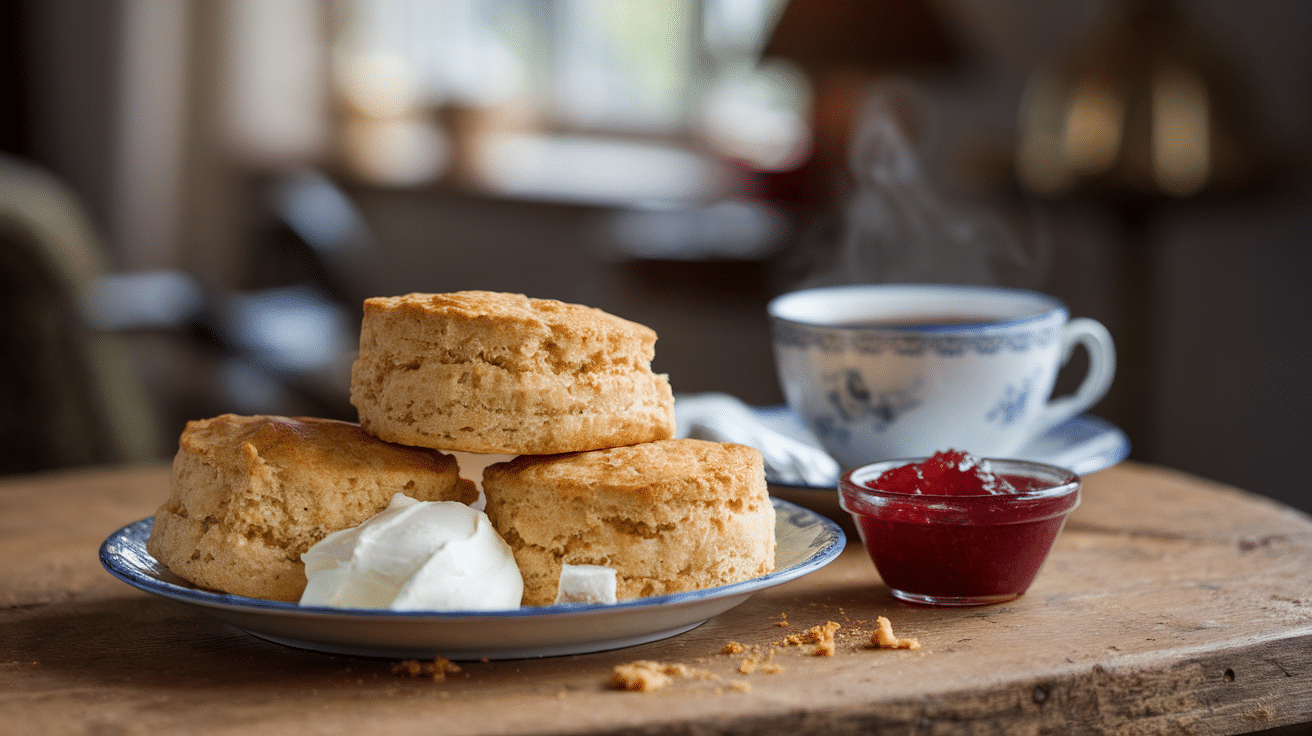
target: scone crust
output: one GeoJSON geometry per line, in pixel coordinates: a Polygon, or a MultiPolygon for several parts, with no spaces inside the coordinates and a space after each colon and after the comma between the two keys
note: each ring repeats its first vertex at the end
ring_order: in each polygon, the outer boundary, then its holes
{"type": "Polygon", "coordinates": [[[444,450],[512,454],[552,454],[614,447],[671,438],[674,432],[673,398],[668,378],[650,370],[657,333],[647,327],[591,307],[500,292],[467,291],[445,294],[411,294],[365,300],[359,355],[352,368],[351,399],[364,429],[386,441],[444,450]]]}
{"type": "Polygon", "coordinates": [[[767,491],[761,454],[754,447],[689,439],[676,439],[596,451],[550,456],[523,456],[487,467],[482,478],[487,512],[497,530],[512,547],[525,582],[523,605],[549,605],[555,600],[563,563],[603,565],[617,569],[617,595],[620,600],[696,590],[758,577],[774,569],[775,513],[767,491]]]}
{"type": "Polygon", "coordinates": [[[299,555],[330,532],[356,526],[385,508],[396,491],[423,501],[449,500],[470,503],[477,499],[477,489],[471,480],[460,478],[456,458],[437,451],[387,444],[362,431],[356,423],[305,417],[225,415],[189,422],[181,435],[173,464],[169,498],[157,511],[146,549],[172,572],[199,586],[250,597],[287,601],[298,601],[307,581],[299,555]]]}

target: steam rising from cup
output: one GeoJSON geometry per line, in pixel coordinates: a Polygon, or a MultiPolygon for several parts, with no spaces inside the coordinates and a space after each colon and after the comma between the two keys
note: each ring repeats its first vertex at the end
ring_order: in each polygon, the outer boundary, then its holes
{"type": "Polygon", "coordinates": [[[839,212],[837,222],[820,234],[809,250],[817,262],[810,265],[798,288],[865,283],[922,283],[996,285],[1033,287],[1046,270],[1047,253],[1043,238],[1035,236],[1031,254],[1026,250],[999,214],[981,208],[948,203],[934,190],[916,144],[917,132],[933,127],[933,112],[927,98],[907,81],[892,81],[874,85],[861,111],[848,152],[853,185],[839,212]]]}

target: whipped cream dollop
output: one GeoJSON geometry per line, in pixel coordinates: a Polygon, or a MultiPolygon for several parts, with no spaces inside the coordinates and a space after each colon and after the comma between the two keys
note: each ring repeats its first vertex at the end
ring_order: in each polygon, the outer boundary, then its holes
{"type": "Polygon", "coordinates": [[[300,605],[351,608],[379,608],[405,611],[502,610],[519,608],[524,583],[509,545],[498,535],[485,513],[458,502],[420,502],[397,492],[386,509],[356,527],[331,533],[302,555],[308,581],[300,605]]]}

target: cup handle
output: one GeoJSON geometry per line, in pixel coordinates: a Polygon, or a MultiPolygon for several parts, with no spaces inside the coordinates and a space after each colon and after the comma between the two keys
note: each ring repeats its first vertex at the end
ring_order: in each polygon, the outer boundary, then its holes
{"type": "Polygon", "coordinates": [[[1089,366],[1084,380],[1072,395],[1049,402],[1034,420],[1035,435],[1040,434],[1072,418],[1090,407],[1102,398],[1110,388],[1116,370],[1116,356],[1113,340],[1108,330],[1098,321],[1086,317],[1069,320],[1062,331],[1062,366],[1068,362],[1077,344],[1084,344],[1089,358],[1089,366]]]}

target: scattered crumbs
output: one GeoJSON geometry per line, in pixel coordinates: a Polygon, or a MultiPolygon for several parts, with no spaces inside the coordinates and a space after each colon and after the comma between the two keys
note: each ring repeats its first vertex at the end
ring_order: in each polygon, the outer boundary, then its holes
{"type": "Polygon", "coordinates": [[[814,627],[812,631],[816,632],[818,639],[816,647],[812,652],[813,656],[832,656],[835,654],[836,646],[834,634],[841,627],[837,622],[829,622],[822,627],[814,627]]]}
{"type": "Polygon", "coordinates": [[[758,648],[753,650],[750,656],[743,659],[737,667],[738,673],[746,675],[759,671],[764,674],[781,674],[784,670],[783,666],[774,662],[775,648],[766,649],[764,656],[758,648]]]}
{"type": "Polygon", "coordinates": [[[835,634],[842,626],[836,622],[830,621],[823,625],[817,625],[800,634],[792,634],[777,642],[775,646],[800,646],[808,644],[816,644],[815,648],[812,653],[816,656],[833,656],[835,652],[835,634]]]}
{"type": "Polygon", "coordinates": [[[718,680],[717,676],[708,671],[696,669],[679,663],[662,663],[649,660],[640,660],[615,666],[609,685],[612,689],[639,692],[649,692],[661,689],[670,684],[675,677],[698,679],[718,680]]]}
{"type": "MultiPolygon", "coordinates": [[[[867,635],[863,628],[865,621],[858,621],[847,629],[836,621],[828,621],[800,632],[788,634],[768,645],[746,645],[737,641],[727,641],[717,653],[721,656],[745,655],[736,665],[736,672],[741,675],[784,673],[785,667],[775,662],[776,652],[787,647],[812,647],[810,655],[832,657],[836,654],[840,636],[847,646],[854,646],[853,640],[864,639],[867,635]]],[[[614,667],[609,685],[613,690],[651,692],[667,687],[677,678],[711,680],[721,685],[715,692],[749,692],[752,688],[747,680],[727,681],[712,672],[676,663],[665,663],[649,660],[639,660],[614,667]]],[[[885,616],[878,616],[876,630],[868,636],[870,648],[918,650],[921,645],[916,638],[898,638],[893,632],[891,623],[885,616]]],[[[774,627],[790,627],[786,614],[781,614],[774,627]]],[[[556,695],[563,698],[563,692],[556,695]]]]}
{"type": "Polygon", "coordinates": [[[615,666],[610,682],[611,689],[641,692],[649,692],[661,689],[672,681],[672,677],[665,672],[665,665],[651,661],[639,661],[615,666]]]}
{"type": "Polygon", "coordinates": [[[431,662],[416,660],[406,660],[393,664],[392,669],[393,674],[401,674],[411,677],[429,676],[435,681],[441,681],[446,679],[447,674],[461,672],[461,668],[445,658],[438,656],[431,662]]]}
{"type": "Polygon", "coordinates": [[[885,617],[879,616],[877,620],[877,628],[870,638],[871,646],[878,648],[915,650],[921,648],[918,639],[912,638],[902,639],[897,637],[892,630],[891,622],[885,617]]]}

